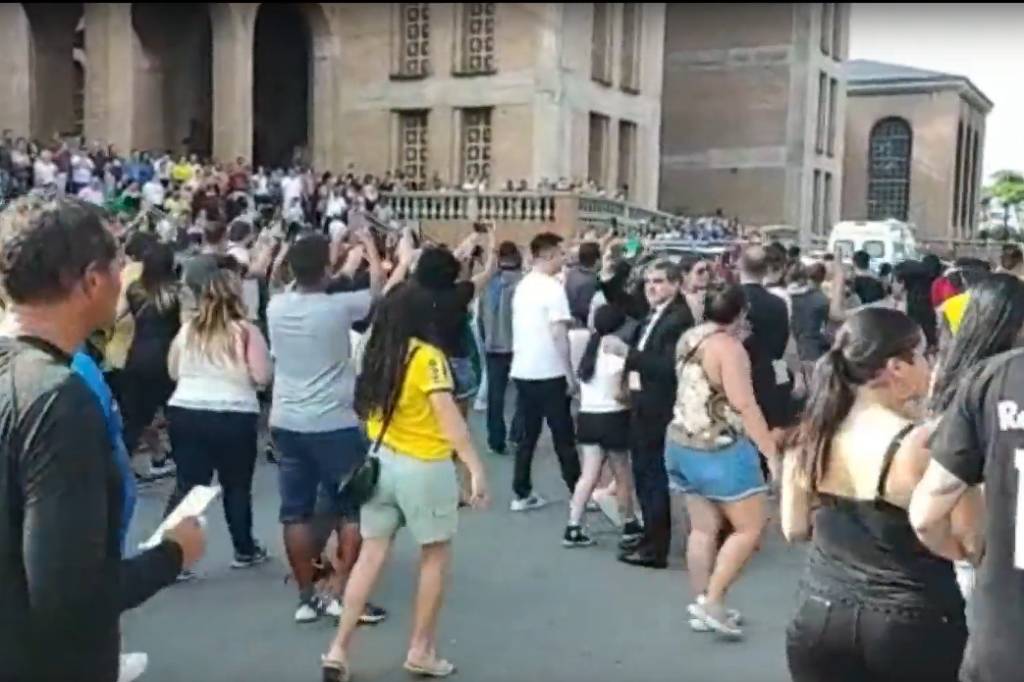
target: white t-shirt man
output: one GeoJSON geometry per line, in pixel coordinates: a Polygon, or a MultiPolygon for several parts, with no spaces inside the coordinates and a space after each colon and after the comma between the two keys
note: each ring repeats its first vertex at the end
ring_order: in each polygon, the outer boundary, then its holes
{"type": "Polygon", "coordinates": [[[77,185],[86,185],[90,183],[93,177],[94,164],[90,157],[83,153],[75,153],[71,159],[71,171],[72,181],[77,185]]]}
{"type": "Polygon", "coordinates": [[[144,200],[151,206],[162,207],[166,197],[166,192],[164,186],[158,179],[154,177],[145,183],[142,188],[142,195],[144,200]]]}
{"type": "Polygon", "coordinates": [[[291,207],[295,199],[301,199],[303,188],[303,182],[301,176],[287,175],[281,181],[282,200],[283,205],[287,208],[291,207]]]}
{"type": "Polygon", "coordinates": [[[48,161],[41,158],[36,160],[33,167],[34,177],[34,187],[38,188],[51,187],[56,184],[57,166],[52,161],[48,161]]]}
{"type": "Polygon", "coordinates": [[[347,204],[343,195],[340,193],[332,193],[327,199],[325,211],[325,215],[330,218],[338,218],[342,216],[347,208],[347,204]]]}
{"type": "Polygon", "coordinates": [[[518,283],[512,303],[513,355],[510,374],[513,379],[530,380],[545,380],[566,377],[566,362],[557,348],[551,324],[563,322],[568,324],[572,319],[564,287],[555,278],[536,271],[531,271],[518,283]]]}

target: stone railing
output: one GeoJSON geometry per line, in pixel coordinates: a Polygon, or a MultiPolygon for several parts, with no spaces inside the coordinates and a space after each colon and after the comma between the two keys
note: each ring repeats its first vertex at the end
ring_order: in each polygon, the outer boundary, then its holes
{"type": "Polygon", "coordinates": [[[620,200],[562,192],[493,192],[483,193],[452,191],[448,192],[407,192],[385,193],[381,198],[395,219],[415,222],[433,234],[442,235],[445,241],[450,241],[467,232],[475,221],[494,222],[505,238],[520,240],[540,231],[556,231],[568,237],[579,233],[592,226],[616,224],[625,229],[640,227],[667,228],[673,217],[669,214],[645,208],[620,200]]]}
{"type": "Polygon", "coordinates": [[[480,221],[501,222],[505,221],[550,222],[555,220],[556,195],[552,193],[475,193],[453,192],[406,192],[388,194],[384,197],[395,218],[402,220],[429,221],[480,221]]]}
{"type": "Polygon", "coordinates": [[[641,224],[657,228],[667,228],[672,220],[673,215],[641,207],[625,201],[600,197],[579,196],[578,212],[581,220],[589,224],[601,224],[608,223],[614,217],[616,221],[628,227],[635,227],[641,224]]]}

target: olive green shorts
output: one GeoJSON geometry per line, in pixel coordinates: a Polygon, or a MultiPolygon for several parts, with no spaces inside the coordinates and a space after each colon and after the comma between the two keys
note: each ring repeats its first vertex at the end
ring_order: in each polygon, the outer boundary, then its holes
{"type": "Polygon", "coordinates": [[[450,541],[457,531],[459,492],[454,462],[450,459],[429,462],[398,453],[382,445],[376,455],[380,461],[380,477],[373,497],[360,510],[360,532],[364,539],[390,538],[403,526],[407,526],[415,541],[421,545],[450,541]]]}

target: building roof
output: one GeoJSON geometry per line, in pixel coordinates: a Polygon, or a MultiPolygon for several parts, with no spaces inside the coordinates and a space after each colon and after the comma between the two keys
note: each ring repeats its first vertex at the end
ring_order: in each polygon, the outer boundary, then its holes
{"type": "Polygon", "coordinates": [[[960,92],[962,96],[984,113],[988,113],[993,108],[993,102],[965,76],[900,65],[867,60],[851,60],[844,63],[843,68],[847,83],[847,90],[850,95],[869,95],[926,92],[950,89],[960,92]]]}

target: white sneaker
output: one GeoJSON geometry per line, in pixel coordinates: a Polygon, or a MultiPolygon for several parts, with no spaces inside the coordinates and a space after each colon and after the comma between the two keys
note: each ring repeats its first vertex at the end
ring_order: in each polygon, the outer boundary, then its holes
{"type": "Polygon", "coordinates": [[[712,629],[699,618],[692,617],[688,620],[690,629],[695,632],[702,633],[712,632],[712,629]]]}
{"type": "MultiPolygon", "coordinates": [[[[706,595],[699,595],[694,603],[689,604],[687,608],[688,614],[694,619],[700,620],[700,609],[697,607],[703,607],[706,602],[706,595]]],[[[742,625],[743,619],[741,612],[738,609],[726,608],[726,615],[730,623],[737,625],[742,625]]]]}
{"type": "Polygon", "coordinates": [[[324,615],[337,619],[341,619],[343,608],[340,600],[336,597],[324,595],[320,599],[320,607],[324,615]]]}
{"type": "Polygon", "coordinates": [[[731,619],[727,609],[720,605],[704,604],[694,604],[693,616],[724,639],[737,640],[743,638],[743,632],[740,626],[731,619]]]}
{"type": "Polygon", "coordinates": [[[526,498],[519,498],[513,499],[510,505],[511,512],[524,512],[541,508],[548,503],[545,499],[536,494],[532,494],[526,498]]]}
{"type": "Polygon", "coordinates": [[[145,653],[129,653],[120,655],[118,682],[133,682],[143,675],[148,667],[148,655],[145,653]]]}
{"type": "Polygon", "coordinates": [[[294,615],[294,619],[296,623],[310,623],[319,620],[323,614],[317,599],[313,598],[309,602],[301,602],[294,615]]]}

